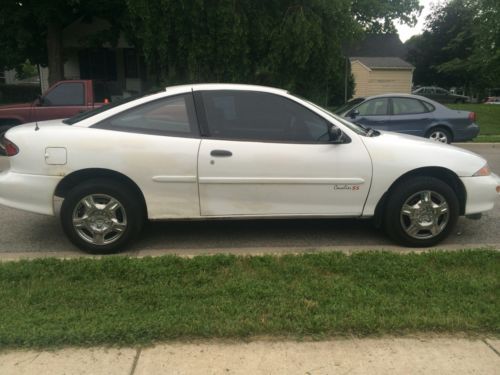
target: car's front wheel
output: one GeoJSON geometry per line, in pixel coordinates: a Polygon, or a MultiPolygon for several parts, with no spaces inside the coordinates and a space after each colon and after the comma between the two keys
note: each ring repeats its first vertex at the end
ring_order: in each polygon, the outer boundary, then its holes
{"type": "Polygon", "coordinates": [[[413,247],[427,247],[435,245],[449,235],[455,225],[459,215],[459,203],[455,192],[449,185],[438,179],[431,177],[415,177],[405,181],[397,186],[391,191],[386,209],[385,222],[385,228],[390,237],[401,245],[413,247]]]}
{"type": "Polygon", "coordinates": [[[122,186],[111,180],[105,179],[92,179],[71,189],[64,199],[61,209],[61,223],[66,234],[72,242],[82,250],[95,254],[104,254],[122,251],[140,231],[144,218],[141,201],[135,192],[126,186],[122,186]]]}

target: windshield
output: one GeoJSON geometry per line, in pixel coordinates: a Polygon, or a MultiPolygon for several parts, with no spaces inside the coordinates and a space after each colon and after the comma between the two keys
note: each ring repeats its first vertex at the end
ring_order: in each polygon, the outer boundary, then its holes
{"type": "Polygon", "coordinates": [[[356,98],[349,101],[337,109],[335,111],[336,114],[341,115],[344,113],[345,113],[352,109],[353,107],[362,102],[366,99],[363,98],[356,98]]]}
{"type": "Polygon", "coordinates": [[[129,97],[120,99],[114,102],[109,104],[105,104],[99,107],[83,112],[77,114],[67,119],[63,120],[63,123],[70,125],[72,125],[81,121],[89,118],[96,115],[104,112],[110,109],[118,106],[132,101],[140,98],[146,96],[163,91],[164,90],[156,90],[152,91],[149,91],[145,93],[131,96],[129,97]]]}

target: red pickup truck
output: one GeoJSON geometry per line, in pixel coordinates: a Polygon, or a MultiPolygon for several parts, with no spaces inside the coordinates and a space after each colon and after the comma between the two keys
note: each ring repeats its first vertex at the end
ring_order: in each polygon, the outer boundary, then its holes
{"type": "Polygon", "coordinates": [[[107,101],[93,81],[89,80],[66,80],[58,82],[52,86],[41,96],[31,103],[13,104],[0,106],[0,136],[7,131],[10,127],[24,123],[38,121],[70,117],[80,112],[86,111],[96,107],[102,106],[107,101]]]}

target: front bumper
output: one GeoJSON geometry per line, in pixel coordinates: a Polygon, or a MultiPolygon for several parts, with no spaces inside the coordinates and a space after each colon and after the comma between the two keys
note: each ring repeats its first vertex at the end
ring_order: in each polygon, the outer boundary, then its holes
{"type": "Polygon", "coordinates": [[[37,213],[49,215],[54,215],[53,199],[55,190],[62,177],[56,176],[51,176],[24,174],[16,173],[9,170],[0,173],[0,205],[2,205],[27,211],[37,213]]]}
{"type": "Polygon", "coordinates": [[[460,177],[465,187],[467,195],[467,198],[465,210],[465,215],[471,215],[484,212],[493,209],[496,200],[500,197],[500,193],[498,193],[497,187],[500,186],[500,177],[493,173],[489,176],[465,177],[460,177]]]}

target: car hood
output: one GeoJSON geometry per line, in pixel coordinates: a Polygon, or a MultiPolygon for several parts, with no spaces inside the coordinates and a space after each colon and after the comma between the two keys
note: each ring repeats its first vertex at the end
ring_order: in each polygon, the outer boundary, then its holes
{"type": "Polygon", "coordinates": [[[374,166],[392,168],[400,166],[410,170],[421,168],[430,167],[439,167],[448,169],[460,176],[471,176],[475,173],[487,163],[485,159],[471,151],[454,146],[433,141],[425,138],[385,131],[380,131],[380,135],[372,137],[361,137],[372,158],[374,166]]]}

